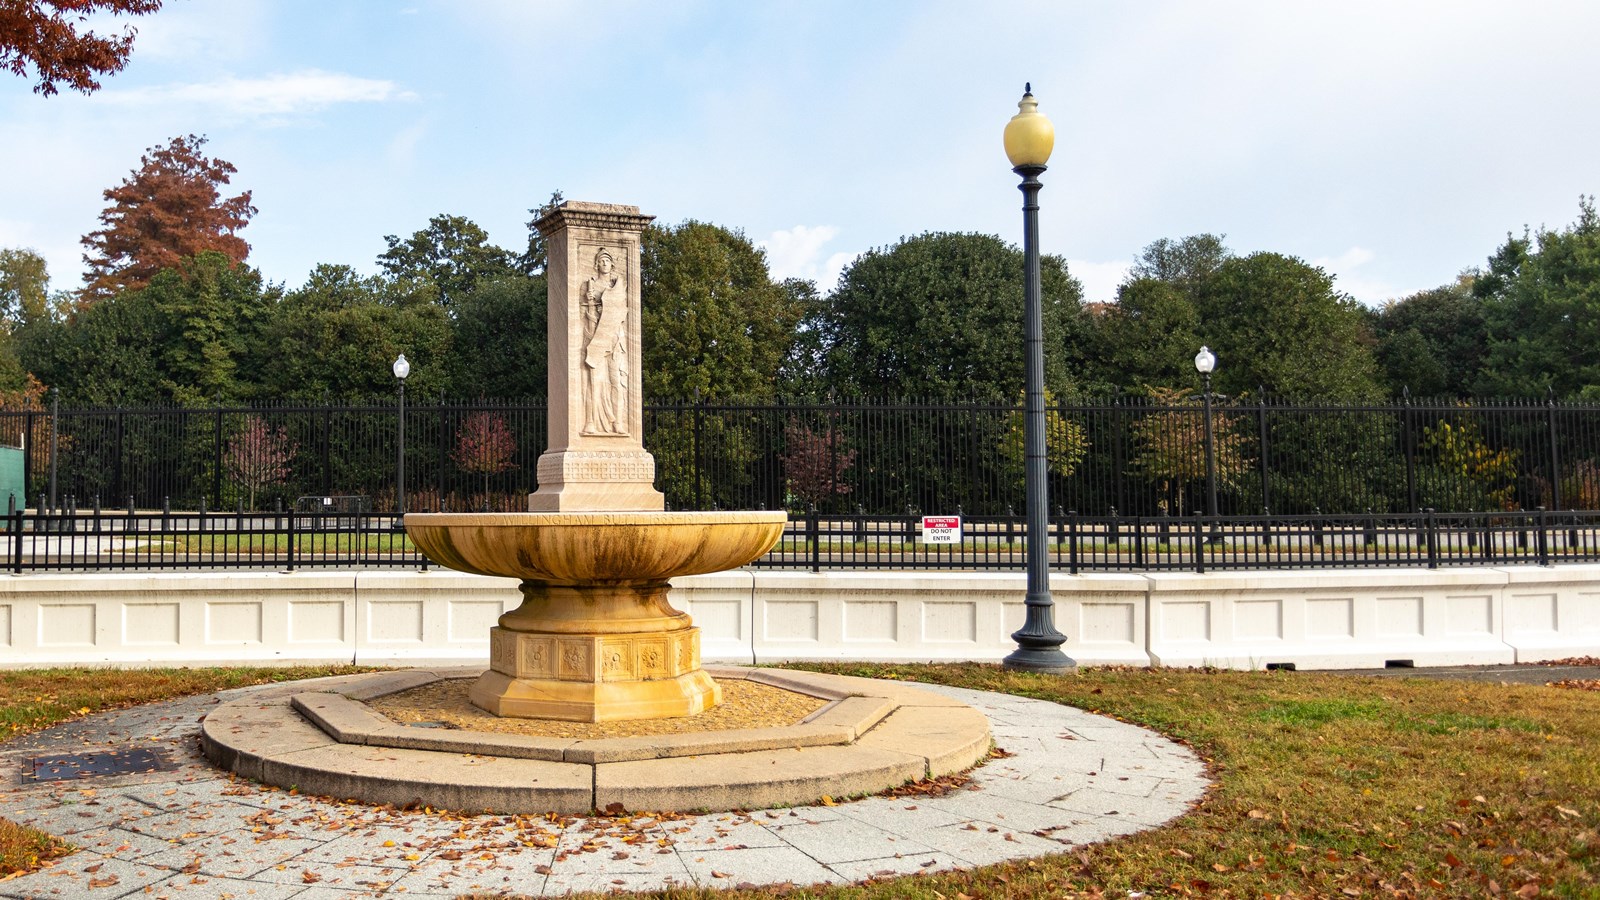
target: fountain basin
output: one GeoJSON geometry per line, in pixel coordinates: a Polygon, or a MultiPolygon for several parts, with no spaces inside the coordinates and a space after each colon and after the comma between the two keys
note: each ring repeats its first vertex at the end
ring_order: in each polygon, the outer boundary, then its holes
{"type": "Polygon", "coordinates": [[[667,598],[670,578],[736,568],[759,558],[778,541],[787,518],[783,512],[715,512],[462,513],[410,514],[405,517],[406,532],[422,552],[439,565],[478,574],[520,578],[523,601],[518,608],[502,615],[490,635],[490,668],[471,689],[471,702],[496,715],[592,722],[691,715],[720,703],[720,690],[700,667],[699,632],[686,613],[672,608],[667,598]]]}

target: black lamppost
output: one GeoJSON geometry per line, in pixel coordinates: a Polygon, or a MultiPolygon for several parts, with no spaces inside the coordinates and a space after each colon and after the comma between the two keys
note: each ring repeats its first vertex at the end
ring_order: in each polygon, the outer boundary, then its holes
{"type": "Polygon", "coordinates": [[[410,372],[410,363],[402,352],[393,363],[392,370],[398,382],[397,479],[397,515],[394,526],[396,530],[403,530],[404,526],[403,519],[406,511],[405,494],[405,381],[410,372]]]}
{"type": "Polygon", "coordinates": [[[1220,541],[1219,525],[1216,520],[1218,513],[1212,413],[1211,374],[1215,367],[1216,357],[1206,346],[1202,346],[1194,359],[1196,369],[1203,376],[1205,457],[1207,477],[1208,503],[1207,514],[1212,519],[1209,536],[1207,542],[1214,544],[1220,541]]]}
{"type": "Polygon", "coordinates": [[[1026,515],[1025,534],[1027,582],[1024,626],[1012,635],[1018,646],[1004,661],[1004,668],[1058,674],[1073,671],[1076,663],[1059,649],[1067,638],[1054,625],[1048,572],[1047,470],[1045,436],[1043,338],[1038,233],[1038,176],[1045,171],[1054,141],[1053,125],[1039,111],[1028,84],[1016,115],[1006,124],[1003,144],[1014,171],[1022,178],[1024,225],[1025,300],[1024,321],[1026,362],[1024,424],[1026,515]]]}

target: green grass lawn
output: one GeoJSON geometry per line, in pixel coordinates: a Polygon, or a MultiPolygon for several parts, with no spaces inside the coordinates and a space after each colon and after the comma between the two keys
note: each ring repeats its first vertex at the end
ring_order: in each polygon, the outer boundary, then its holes
{"type": "MultiPolygon", "coordinates": [[[[1332,676],[1301,672],[1248,673],[1181,670],[1092,669],[1062,678],[1009,673],[986,665],[903,666],[842,664],[807,666],[824,671],[941,683],[1052,700],[1148,726],[1190,744],[1210,765],[1217,785],[1197,809],[1167,827],[1045,858],[977,869],[818,890],[677,890],[651,895],[665,898],[794,896],[844,898],[1231,897],[1600,897],[1600,692],[1550,687],[1332,676]]],[[[119,673],[109,686],[102,671],[0,673],[0,720],[23,732],[103,708],[240,684],[264,677],[307,677],[314,673],[236,669],[119,673]]],[[[62,850],[45,836],[24,841],[0,827],[1,875],[62,850]]]]}

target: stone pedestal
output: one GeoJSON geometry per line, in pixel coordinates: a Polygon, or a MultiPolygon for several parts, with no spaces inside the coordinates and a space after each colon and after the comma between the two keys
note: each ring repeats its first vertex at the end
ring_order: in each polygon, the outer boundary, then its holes
{"type": "Polygon", "coordinates": [[[667,599],[668,583],[663,580],[637,580],[605,585],[554,585],[533,580],[522,583],[523,604],[500,617],[498,626],[491,629],[490,671],[482,675],[469,694],[473,704],[501,716],[592,722],[692,715],[721,703],[720,689],[700,668],[700,634],[688,615],[671,607],[667,599]]]}
{"type": "Polygon", "coordinates": [[[501,627],[491,628],[491,670],[480,677],[469,694],[474,705],[501,716],[593,722],[687,716],[715,707],[721,700],[720,688],[700,667],[700,630],[686,625],[677,631],[592,634],[555,634],[515,631],[501,627]]]}
{"type": "Polygon", "coordinates": [[[648,511],[664,509],[664,496],[654,488],[655,460],[642,446],[642,384],[640,330],[640,234],[653,217],[640,214],[638,207],[569,201],[534,222],[546,242],[549,339],[549,446],[537,463],[538,488],[528,499],[529,512],[604,511],[648,511]]]}

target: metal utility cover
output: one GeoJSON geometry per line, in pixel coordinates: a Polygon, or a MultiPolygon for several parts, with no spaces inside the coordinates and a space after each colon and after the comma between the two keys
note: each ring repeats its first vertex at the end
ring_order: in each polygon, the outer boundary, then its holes
{"type": "Polygon", "coordinates": [[[39,756],[26,761],[21,777],[21,781],[32,783],[71,780],[98,776],[135,774],[172,770],[171,766],[158,751],[147,748],[131,747],[94,753],[39,756]]]}

